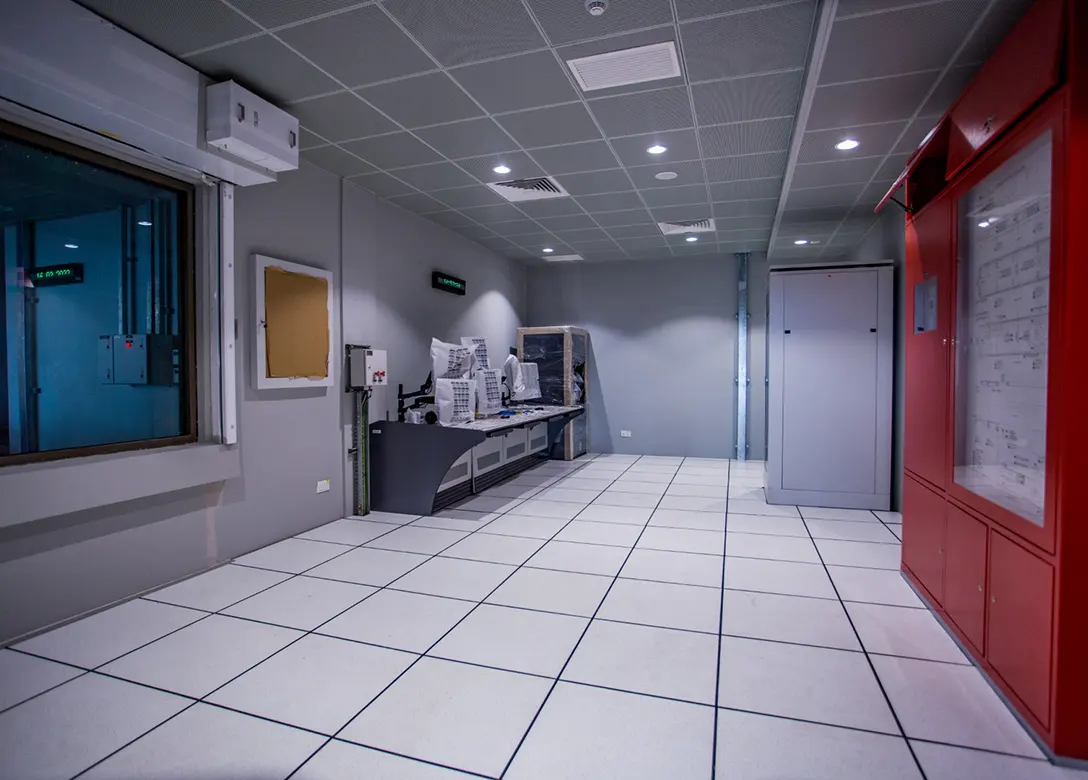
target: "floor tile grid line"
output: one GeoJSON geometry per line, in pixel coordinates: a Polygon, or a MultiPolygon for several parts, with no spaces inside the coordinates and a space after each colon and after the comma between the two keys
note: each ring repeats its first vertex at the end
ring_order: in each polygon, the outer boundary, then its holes
{"type": "MultiPolygon", "coordinates": [[[[234,709],[206,701],[207,698],[213,695],[226,686],[230,684],[242,676],[248,673],[265,662],[269,660],[306,637],[317,632],[322,627],[332,620],[335,619],[341,615],[379,592],[389,586],[380,587],[374,586],[368,586],[376,588],[373,593],[368,594],[367,596],[352,604],[347,607],[320,624],[320,625],[309,631],[300,632],[300,635],[292,641],[272,654],[249,667],[225,682],[199,699],[193,699],[192,703],[178,713],[145,732],[109,754],[85,769],[74,777],[79,777],[118,753],[161,726],[170,721],[193,706],[198,703],[204,703],[212,706],[216,706],[225,709],[234,709]]],[[[418,654],[416,658],[412,663],[377,694],[369,700],[363,708],[362,708],[345,723],[345,726],[338,730],[337,734],[349,723],[361,712],[397,681],[426,654],[418,654]]],[[[449,545],[438,552],[428,556],[415,567],[409,571],[401,575],[397,579],[406,576],[410,573],[438,556],[447,549],[451,547],[476,532],[476,531],[467,533],[464,537],[453,542],[449,545]]],[[[164,689],[160,689],[155,686],[153,686],[141,683],[136,683],[130,680],[125,680],[124,678],[114,677],[113,675],[105,674],[101,672],[94,672],[103,676],[104,676],[120,680],[134,684],[142,685],[144,687],[151,688],[175,695],[179,695],[185,698],[193,698],[173,691],[168,691],[164,689]]],[[[263,589],[261,592],[268,590],[272,587],[274,587],[295,578],[303,576],[309,571],[328,562],[329,561],[324,561],[301,572],[295,573],[284,580],[268,588],[263,589]]],[[[315,755],[321,749],[331,741],[335,736],[329,737],[321,746],[303,762],[292,772],[292,775],[315,755]]],[[[459,625],[462,621],[475,611],[475,607],[460,620],[446,632],[447,634],[459,625]]],[[[405,526],[401,525],[391,525],[390,530],[380,536],[374,538],[377,539],[405,526]]],[[[361,548],[366,544],[375,540],[370,540],[362,545],[350,545],[343,555],[352,550],[361,548]]],[[[506,582],[506,580],[516,572],[520,567],[517,567],[496,587],[496,589],[506,582]]],[[[223,608],[223,609],[227,609],[257,594],[256,593],[249,596],[223,608]]],[[[273,722],[272,719],[266,718],[246,712],[245,715],[273,722]]],[[[193,623],[199,622],[214,614],[221,614],[218,612],[214,613],[209,613],[193,623]]],[[[248,622],[261,622],[259,621],[254,621],[244,618],[238,618],[234,616],[229,616],[235,619],[248,620],[248,622]]],[[[152,641],[157,641],[175,632],[170,632],[152,641]]],[[[444,768],[451,769],[464,772],[465,771],[454,767],[443,767],[444,768]]],[[[291,724],[281,724],[293,728],[300,728],[291,724]]],[[[404,756],[405,758],[409,758],[413,760],[420,760],[410,756],[404,756]]],[[[445,634],[437,640],[435,644],[443,638],[445,637],[445,634]]],[[[328,560],[333,560],[341,556],[338,555],[328,560]]],[[[309,729],[301,728],[301,730],[306,731],[310,731],[309,729]]],[[[150,642],[140,647],[145,647],[152,642],[150,642]]],[[[324,737],[328,737],[328,735],[322,734],[320,735],[324,737]]],[[[562,526],[565,528],[570,521],[562,526]]],[[[394,579],[390,584],[396,581],[394,579]]],[[[131,652],[136,652],[136,650],[132,650],[131,652]]],[[[385,753],[390,751],[381,751],[385,753]]],[[[249,567],[252,568],[260,568],[258,567],[249,567]]],[[[287,537],[291,539],[295,537],[287,537]]],[[[243,564],[235,564],[239,566],[243,564]]],[[[491,596],[490,592],[487,596],[491,596]]],[[[424,762],[428,764],[432,762],[424,762]]],[[[435,765],[439,767],[443,765],[435,765]]],[[[468,773],[472,775],[476,773],[468,773]]],[[[480,605],[477,602],[477,607],[480,605]]],[[[127,653],[122,655],[129,655],[127,653]]],[[[432,648],[428,648],[429,651],[432,648]]]]}
{"type": "MultiPolygon", "coordinates": [[[[276,652],[267,657],[262,659],[225,682],[199,699],[190,696],[154,686],[129,680],[105,673],[101,672],[94,672],[89,670],[85,673],[93,673],[132,684],[139,685],[150,689],[157,690],[187,699],[192,699],[191,703],[180,711],[163,722],[144,732],[93,764],[83,770],[75,776],[76,778],[90,771],[97,766],[149,734],[161,726],[175,718],[182,713],[190,709],[198,703],[202,703],[222,709],[233,711],[244,715],[279,724],[287,727],[294,728],[324,737],[328,737],[324,743],[292,772],[292,776],[295,773],[319,751],[335,738],[336,734],[329,738],[328,735],[313,731],[304,727],[301,727],[294,724],[283,723],[274,719],[236,709],[231,707],[207,701],[207,698],[213,695],[223,688],[254,669],[303,639],[308,635],[318,633],[319,629],[325,625],[359,604],[387,588],[398,580],[404,577],[435,558],[439,557],[441,553],[480,530],[470,532],[460,539],[453,542],[445,548],[435,553],[428,556],[416,566],[389,583],[389,585],[381,587],[371,586],[376,588],[373,592],[342,610],[317,626],[311,630],[303,632],[295,639],[276,652]]],[[[422,654],[418,654],[415,660],[404,670],[378,693],[369,700],[363,708],[349,719],[341,729],[336,733],[338,734],[360,713],[394,684],[410,669],[449,633],[451,632],[479,606],[482,602],[476,602],[476,606],[471,610],[460,620],[422,654]]],[[[224,610],[231,608],[237,604],[261,593],[298,577],[306,576],[306,573],[329,561],[324,561],[301,572],[293,574],[286,579],[255,593],[224,607],[219,612],[209,612],[191,625],[202,621],[215,614],[219,614],[224,610]]],[[[454,767],[450,767],[423,760],[423,763],[431,764],[443,768],[465,773],[471,775],[481,777],[487,777],[476,773],[454,767]]],[[[143,645],[139,648],[135,649],[129,652],[134,652],[156,641],[179,631],[188,626],[183,626],[143,645]]],[[[522,567],[519,566],[514,569],[484,599],[488,597],[522,567]]],[[[341,545],[349,548],[343,554],[355,549],[359,549],[373,541],[373,539],[360,545],[341,545]]],[[[233,616],[229,616],[233,619],[244,620],[248,622],[260,623],[268,625],[279,625],[277,624],[269,624],[247,618],[233,616]]],[[[375,539],[380,538],[400,528],[408,524],[399,525],[394,525],[390,524],[390,530],[375,539]]],[[[417,761],[422,760],[412,756],[400,756],[404,758],[417,761]]],[[[560,533],[571,521],[567,521],[556,533],[560,533]]],[[[400,755],[388,751],[375,748],[382,752],[390,753],[394,755],[400,755]]],[[[129,654],[128,652],[117,658],[123,657],[129,654]]],[[[335,560],[340,555],[328,560],[335,560]]],[[[359,644],[368,644],[370,643],[355,642],[359,644]]],[[[481,666],[478,664],[467,664],[472,665],[481,666]]],[[[259,567],[248,567],[251,568],[261,568],[259,567]]],[[[353,640],[342,640],[345,641],[355,641],[353,640]]],[[[31,655],[28,652],[23,654],[31,655]]],[[[371,548],[375,550],[381,548],[371,548]]],[[[504,672],[510,670],[500,670],[504,672]]],[[[395,648],[385,648],[388,649],[397,649],[395,648]]],[[[157,602],[161,604],[166,602],[157,602]]],[[[531,677],[536,675],[527,675],[531,677]]],[[[245,565],[243,564],[234,564],[237,565],[245,565]]],[[[109,660],[107,663],[113,662],[109,660]]]]}
{"type": "MultiPolygon", "coordinates": [[[[841,596],[824,559],[810,532],[810,538],[820,561],[843,610],[858,643],[861,647],[867,663],[894,720],[900,735],[904,740],[921,777],[927,780],[927,775],[910,741],[907,737],[899,716],[876,669],[871,657],[841,596]]],[[[804,523],[804,513],[798,509],[804,523]]]]}
{"type": "MultiPolygon", "coordinates": [[[[95,767],[104,762],[136,742],[149,734],[156,729],[171,721],[183,712],[184,712],[190,709],[198,703],[204,703],[212,706],[216,706],[225,709],[233,709],[228,707],[223,707],[206,700],[223,688],[254,669],[277,655],[278,655],[306,637],[317,632],[322,627],[332,620],[333,620],[379,592],[385,589],[384,587],[370,586],[376,588],[373,593],[368,594],[367,596],[352,604],[347,607],[320,624],[312,630],[306,631],[300,631],[300,635],[286,645],[275,652],[252,665],[215,688],[204,696],[198,699],[186,695],[160,688],[144,683],[140,683],[130,680],[101,672],[95,671],[94,673],[113,679],[120,680],[127,683],[140,685],[144,687],[162,691],[177,696],[181,696],[182,698],[193,699],[190,705],[187,706],[171,717],[159,724],[126,743],[117,749],[85,769],[75,776],[77,778],[82,775],[91,770],[95,767]]],[[[328,562],[329,561],[323,561],[301,572],[294,573],[286,579],[260,591],[237,601],[223,608],[223,610],[228,609],[243,601],[244,601],[268,590],[291,580],[305,575],[309,571],[328,562]]],[[[438,556],[441,552],[466,538],[476,532],[471,532],[464,537],[453,542],[449,545],[438,552],[428,556],[415,567],[409,571],[401,575],[397,579],[401,577],[406,576],[413,571],[438,556]]],[[[421,653],[408,667],[380,692],[369,700],[366,705],[367,707],[372,702],[400,678],[403,674],[405,672],[417,663],[423,656],[421,653]]],[[[150,642],[146,643],[139,648],[133,650],[118,657],[119,658],[126,656],[155,642],[187,627],[188,626],[184,626],[168,633],[150,642]]],[[[375,540],[368,540],[368,542],[363,545],[353,545],[349,546],[345,545],[340,545],[347,547],[344,554],[353,550],[362,548],[365,544],[375,540]]],[[[193,625],[202,621],[213,615],[220,614],[222,610],[213,613],[209,612],[203,617],[189,625],[193,625]]],[[[375,539],[380,538],[404,526],[402,525],[390,525],[390,530],[375,539]]],[[[247,712],[243,714],[255,717],[265,720],[272,721],[272,719],[266,718],[247,712]]],[[[246,620],[249,622],[261,622],[247,619],[248,618],[238,618],[234,616],[228,616],[233,619],[246,620]]],[[[308,731],[310,730],[289,724],[281,724],[293,728],[300,728],[304,731],[308,731]]],[[[328,738],[318,749],[319,750],[327,744],[332,738],[328,738]]],[[[305,761],[291,773],[297,772],[306,762],[305,761]]],[[[315,752],[305,760],[309,761],[317,751],[313,751],[315,752]]],[[[515,572],[512,572],[502,581],[505,582],[507,578],[515,572]]],[[[334,560],[340,557],[339,555],[329,560],[334,560]]],[[[453,767],[445,767],[443,768],[457,769],[453,767]]],[[[329,735],[322,734],[323,738],[329,735]]],[[[358,713],[351,718],[357,717],[358,713]]],[[[258,567],[249,567],[252,568],[260,568],[258,567]]],[[[291,539],[295,537],[287,537],[291,539]]],[[[296,631],[299,629],[291,629],[296,631]]],[[[405,757],[409,759],[413,757],[405,757]]],[[[456,770],[460,772],[464,770],[456,770]]],[[[236,565],[243,565],[241,564],[233,564],[236,565]]],[[[451,630],[457,626],[455,625],[451,630]]],[[[458,621],[459,624],[462,621],[458,621]]],[[[106,663],[111,663],[111,661],[106,663]]]]}
{"type": "MultiPolygon", "coordinates": [[[[894,535],[896,535],[890,524],[886,522],[874,511],[872,513],[881,524],[885,528],[894,535]]],[[[901,544],[901,538],[900,541],[901,544]]]]}
{"type": "MultiPolygon", "coordinates": [[[[382,695],[392,687],[406,674],[419,663],[419,661],[426,657],[436,657],[428,655],[436,646],[459,626],[471,615],[489,598],[523,567],[524,564],[516,566],[490,591],[481,599],[461,618],[439,637],[428,647],[410,664],[392,680],[386,685],[350,718],[345,723],[340,729],[323,743],[297,768],[285,780],[289,780],[318,753],[327,745],[333,741],[338,739],[343,730],[374,702],[378,700],[382,695]]],[[[426,761],[426,763],[479,777],[487,777],[483,775],[456,767],[448,766],[426,761]]],[[[568,526],[574,519],[567,521],[550,537],[544,542],[545,544],[551,541],[568,526]]],[[[449,546],[429,557],[429,561],[440,556],[445,550],[464,539],[460,539],[449,546]]],[[[397,590],[389,587],[401,578],[399,577],[380,589],[376,593],[387,588],[397,590]]],[[[467,538],[483,529],[478,529],[463,537],[467,538]]],[[[413,756],[401,756],[409,759],[418,761],[421,760],[413,756]]],[[[500,516],[505,516],[509,510],[502,512],[500,516]]],[[[361,743],[354,743],[349,740],[338,740],[355,744],[361,743]]],[[[392,751],[384,750],[380,752],[392,753],[392,751]]],[[[363,747],[372,748],[370,744],[363,747]]],[[[421,566],[428,561],[423,561],[421,566]]],[[[571,471],[577,471],[577,469],[571,471]]]]}
{"type": "MultiPolygon", "coordinates": [[[[80,670],[80,674],[51,686],[44,690],[38,692],[7,707],[0,708],[0,715],[1,715],[23,704],[39,697],[69,682],[72,682],[92,673],[92,671],[84,668],[75,666],[69,663],[47,659],[51,662],[71,668],[80,670]]],[[[4,648],[13,652],[36,658],[42,657],[13,648],[4,648]]]]}
{"type": "MultiPolygon", "coordinates": [[[[202,699],[195,699],[190,696],[173,691],[158,688],[148,684],[125,679],[99,671],[95,671],[105,665],[144,648],[181,630],[200,622],[213,615],[220,614],[224,611],[246,600],[254,597],[288,581],[297,577],[308,576],[306,573],[329,561],[325,561],[301,572],[295,573],[280,572],[259,567],[248,566],[244,564],[236,564],[232,560],[218,566],[197,573],[191,576],[177,581],[182,582],[204,574],[227,565],[236,565],[243,566],[247,568],[261,568],[261,570],[274,571],[278,573],[289,574],[287,578],[248,595],[223,607],[219,610],[214,612],[194,607],[185,607],[198,612],[204,612],[205,614],[197,620],[171,631],[165,633],[121,655],[106,661],[96,667],[88,668],[78,666],[64,662],[46,658],[25,650],[12,647],[3,649],[9,649],[14,652],[31,657],[38,658],[42,658],[71,668],[78,669],[82,672],[79,675],[56,685],[41,691],[4,709],[0,710],[0,713],[6,712],[61,686],[66,683],[80,678],[92,673],[131,684],[159,691],[183,698],[192,699],[192,704],[184,708],[166,721],[157,725],[151,729],[139,735],[135,738],[94,764],[81,771],[77,777],[92,769],[96,766],[140,739],[170,720],[191,708],[192,705],[203,701],[202,699]]],[[[111,604],[109,608],[112,608],[136,599],[141,599],[170,606],[178,606],[169,602],[156,600],[156,599],[149,597],[157,591],[152,591],[148,594],[134,596],[117,604],[111,604]]],[[[347,548],[339,555],[335,556],[328,560],[333,560],[352,550],[360,548],[374,539],[358,545],[349,545],[340,543],[326,542],[319,540],[308,540],[347,548]]],[[[378,587],[373,593],[369,594],[358,602],[350,605],[344,610],[328,619],[330,620],[334,619],[348,610],[353,608],[363,601],[384,589],[384,587],[378,587]]],[[[325,625],[329,621],[325,621],[313,630],[304,632],[303,634],[276,653],[273,656],[289,647],[302,639],[307,635],[312,633],[316,633],[318,629],[325,625]]],[[[409,524],[394,524],[386,521],[382,524],[387,524],[391,527],[389,530],[375,538],[375,540],[409,524]]],[[[268,658],[262,659],[259,663],[252,666],[222,685],[228,685],[239,677],[247,673],[260,664],[272,657],[270,655],[268,658]]],[[[444,548],[442,551],[429,556],[415,567],[401,576],[405,576],[432,559],[448,548],[444,548]]],[[[231,616],[233,619],[244,620],[248,622],[260,623],[266,625],[274,625],[278,626],[280,624],[269,623],[236,616],[231,616]]],[[[272,722],[280,723],[272,719],[263,717],[252,713],[242,713],[247,715],[272,722]]],[[[302,730],[309,731],[303,727],[299,727],[292,724],[280,724],[293,728],[298,728],[302,730]]],[[[209,702],[203,702],[211,706],[216,706],[225,709],[233,709],[209,702]]],[[[206,695],[211,696],[223,686],[220,686],[213,691],[206,695]]],[[[330,578],[320,578],[312,577],[315,579],[322,579],[328,581],[337,581],[330,578]]],[[[54,630],[63,626],[53,626],[48,630],[54,630]]],[[[370,522],[384,522],[380,520],[367,521],[370,522]]],[[[79,619],[91,616],[89,615],[83,615],[79,619]]],[[[24,640],[32,637],[22,637],[24,640]]],[[[457,544],[460,540],[458,540],[452,544],[457,544]]],[[[476,531],[474,531],[467,534],[470,535],[476,531]]],[[[176,582],[172,582],[171,585],[176,584],[176,582]]],[[[368,586],[372,588],[377,586],[368,586]]],[[[79,621],[70,621],[74,623],[79,621]]],[[[38,633],[47,633],[43,631],[38,633]]],[[[347,641],[355,641],[353,640],[344,640],[347,641]]],[[[161,590],[162,588],[156,589],[161,590]]]]}
{"type": "MultiPolygon", "coordinates": [[[[516,759],[518,754],[535,725],[547,703],[579,647],[590,627],[593,623],[619,577],[619,572],[613,578],[574,646],[571,650],[552,684],[499,776],[499,780],[504,778],[516,759]]],[[[639,542],[648,525],[648,520],[629,549],[619,570],[622,571],[639,542]]]]}
{"type": "MultiPolygon", "coordinates": [[[[223,707],[206,700],[220,690],[256,668],[265,662],[278,655],[308,636],[316,632],[316,630],[330,621],[335,619],[377,593],[381,591],[381,587],[358,601],[350,605],[328,619],[312,630],[308,631],[300,631],[298,636],[293,640],[275,652],[253,664],[220,685],[200,698],[196,698],[170,690],[159,688],[155,686],[144,683],[137,682],[99,671],[94,671],[95,674],[125,682],[138,685],[155,690],[159,690],[173,695],[192,700],[190,704],[174,715],[141,734],[110,753],[83,770],[73,777],[73,780],[85,774],[104,762],[108,760],[136,742],[180,715],[199,703],[204,703],[213,706],[217,706],[223,709],[234,709],[227,707],[223,707]]],[[[262,593],[284,583],[302,576],[308,571],[329,561],[324,561],[301,572],[296,573],[286,579],[260,591],[257,593],[262,593]]],[[[184,626],[176,630],[169,632],[158,638],[141,646],[141,647],[117,657],[121,658],[137,651],[157,641],[188,627],[184,626]]],[[[204,616],[190,625],[194,625],[212,616],[221,614],[222,610],[214,613],[209,613],[204,616]]],[[[223,607],[224,610],[229,608],[259,594],[255,593],[247,597],[239,600],[233,604],[223,607]]],[[[247,712],[242,714],[272,722],[277,722],[267,718],[247,712]]],[[[343,555],[349,552],[362,546],[363,545],[350,545],[343,555]]],[[[293,728],[297,728],[303,731],[311,732],[310,730],[290,724],[280,724],[293,728]]],[[[419,567],[438,555],[436,554],[427,557],[426,560],[420,562],[419,567]]],[[[382,537],[403,526],[391,526],[390,531],[386,532],[382,537]]],[[[414,666],[418,661],[421,656],[418,656],[411,665],[414,666]]],[[[248,620],[244,618],[237,618],[233,616],[227,616],[235,619],[248,620]]],[[[294,771],[301,767],[306,762],[302,762],[294,771]]],[[[459,539],[451,544],[451,546],[461,540],[459,539]]],[[[260,622],[250,620],[247,622],[260,622]]],[[[306,759],[308,762],[312,755],[306,759]]],[[[333,560],[340,555],[328,560],[333,560]]],[[[291,629],[297,631],[299,629],[291,629]]],[[[328,736],[323,734],[320,736],[328,736]]],[[[375,700],[372,697],[371,701],[375,700]]],[[[322,746],[327,743],[327,740],[322,746]]],[[[106,663],[113,663],[111,661],[106,663]]],[[[413,570],[419,566],[413,568],[413,570]]]]}
{"type": "Polygon", "coordinates": [[[715,675],[713,729],[714,736],[711,757],[711,779],[715,780],[717,775],[718,735],[719,706],[720,706],[722,637],[724,628],[725,587],[726,575],[726,566],[729,560],[726,556],[729,536],[728,528],[729,506],[729,488],[732,476],[732,462],[729,463],[726,476],[725,532],[723,536],[722,556],[723,560],[718,614],[719,618],[715,675]]]}

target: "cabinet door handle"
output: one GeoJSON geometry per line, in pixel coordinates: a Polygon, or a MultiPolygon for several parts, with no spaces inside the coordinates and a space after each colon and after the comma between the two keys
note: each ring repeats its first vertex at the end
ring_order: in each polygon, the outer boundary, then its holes
{"type": "Polygon", "coordinates": [[[980,583],[980,585],[978,585],[978,590],[979,592],[983,592],[983,587],[980,583]]]}

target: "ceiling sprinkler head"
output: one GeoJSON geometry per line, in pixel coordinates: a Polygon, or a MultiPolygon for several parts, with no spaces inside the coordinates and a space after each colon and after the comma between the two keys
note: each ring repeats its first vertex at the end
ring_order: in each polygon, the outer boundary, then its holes
{"type": "Polygon", "coordinates": [[[586,8],[590,15],[597,17],[603,15],[608,8],[608,0],[586,0],[586,8]]]}

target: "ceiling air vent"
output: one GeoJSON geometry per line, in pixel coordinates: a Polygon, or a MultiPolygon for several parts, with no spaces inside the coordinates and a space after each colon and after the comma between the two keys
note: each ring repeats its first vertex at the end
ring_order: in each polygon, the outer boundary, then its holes
{"type": "Polygon", "coordinates": [[[582,91],[590,91],[677,77],[682,76],[674,41],[605,53],[566,61],[573,75],[582,91]]]}
{"type": "Polygon", "coordinates": [[[513,202],[569,197],[568,193],[553,179],[549,177],[526,179],[487,184],[487,186],[507,200],[513,202]]]}
{"type": "Polygon", "coordinates": [[[672,222],[661,222],[657,223],[659,228],[664,235],[673,235],[711,232],[715,231],[715,223],[714,219],[703,219],[699,220],[672,222]]]}

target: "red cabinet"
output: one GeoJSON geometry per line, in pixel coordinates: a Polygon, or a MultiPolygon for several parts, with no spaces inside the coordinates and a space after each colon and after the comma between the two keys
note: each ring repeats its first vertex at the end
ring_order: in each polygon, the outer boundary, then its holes
{"type": "Polygon", "coordinates": [[[1013,33],[1002,44],[980,71],[970,89],[961,96],[950,112],[951,121],[947,173],[949,180],[967,165],[979,152],[1051,90],[1058,83],[1061,66],[1063,0],[1036,0],[1013,33]]]}
{"type": "Polygon", "coordinates": [[[904,441],[904,466],[908,471],[940,488],[944,488],[947,472],[947,446],[949,374],[950,303],[952,256],[951,232],[953,228],[951,203],[945,198],[933,203],[907,226],[906,307],[907,322],[911,332],[906,341],[905,424],[912,434],[904,441]]]}
{"type": "Polygon", "coordinates": [[[988,526],[954,505],[948,504],[946,521],[945,559],[950,562],[945,568],[945,596],[943,605],[949,616],[977,650],[983,651],[985,647],[985,620],[988,526]]]}
{"type": "Polygon", "coordinates": [[[941,123],[934,140],[908,163],[908,204],[918,209],[908,216],[905,301],[906,345],[903,534],[903,570],[1029,726],[1059,756],[1088,761],[1088,523],[1082,516],[1088,503],[1088,420],[1082,390],[1088,380],[1088,344],[1086,235],[1082,227],[1088,194],[1088,3],[1080,0],[1037,0],[941,123]],[[911,174],[925,185],[916,201],[909,198],[911,174]],[[937,290],[915,290],[935,277],[937,290]],[[916,317],[920,305],[937,317],[916,317]],[[947,170],[947,180],[928,174],[947,170]]]}
{"type": "Polygon", "coordinates": [[[939,604],[944,600],[945,498],[908,475],[903,482],[903,511],[904,519],[902,549],[903,563],[915,576],[939,604]]]}
{"type": "Polygon", "coordinates": [[[1049,725],[1051,668],[1051,613],[1053,602],[1053,569],[1049,564],[999,533],[993,533],[990,547],[990,587],[987,658],[992,666],[1045,727],[1049,725]]]}

